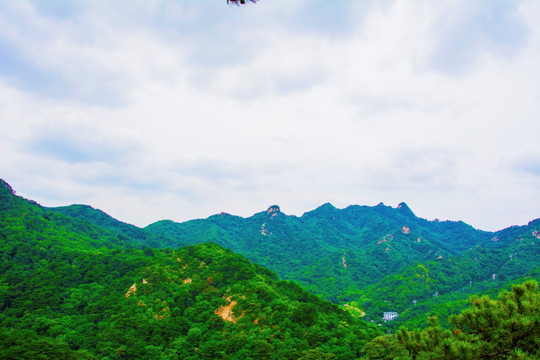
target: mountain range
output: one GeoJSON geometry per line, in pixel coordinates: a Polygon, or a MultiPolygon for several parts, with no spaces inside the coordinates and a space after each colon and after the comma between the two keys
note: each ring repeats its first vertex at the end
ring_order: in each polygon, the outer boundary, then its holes
{"type": "Polygon", "coordinates": [[[449,327],[448,317],[465,309],[469,296],[477,294],[495,295],[500,291],[528,279],[538,279],[539,267],[540,219],[494,232],[480,231],[462,222],[421,220],[404,202],[394,208],[381,204],[371,207],[354,205],[340,210],[328,203],[299,217],[284,214],[276,204],[246,219],[225,213],[181,223],[165,220],[140,228],[123,222],[85,204],[51,208],[17,196],[7,182],[0,180],[0,321],[2,358],[37,358],[36,354],[50,354],[42,358],[141,358],[186,359],[213,358],[354,359],[365,355],[364,347],[372,340],[403,325],[415,328],[427,327],[427,315],[438,315],[442,326],[449,327]],[[392,321],[382,322],[383,312],[395,312],[399,315],[392,321]]]}
{"type": "Polygon", "coordinates": [[[210,242],[216,243],[244,256],[253,262],[269,268],[282,278],[295,281],[304,288],[337,304],[356,305],[371,321],[381,319],[383,311],[394,311],[403,315],[387,326],[396,327],[413,320],[415,327],[425,323],[425,314],[438,308],[446,314],[449,307],[454,314],[465,306],[467,298],[472,294],[488,291],[496,292],[508,284],[530,276],[537,276],[539,268],[539,246],[534,242],[540,240],[540,219],[533,220],[524,226],[516,226],[494,232],[480,231],[461,221],[430,221],[417,217],[405,203],[401,203],[395,208],[381,204],[372,207],[353,205],[341,210],[328,203],[298,217],[284,214],[276,204],[248,218],[223,213],[200,219],[179,223],[168,220],[159,221],[141,229],[117,221],[100,211],[87,206],[75,205],[49,210],[104,227],[119,234],[151,241],[151,246],[174,247],[210,242]]]}

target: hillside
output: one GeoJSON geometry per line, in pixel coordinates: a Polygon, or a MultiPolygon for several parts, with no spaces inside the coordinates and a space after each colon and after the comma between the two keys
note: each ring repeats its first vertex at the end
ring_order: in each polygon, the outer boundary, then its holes
{"type": "Polygon", "coordinates": [[[183,244],[181,240],[176,240],[160,235],[155,234],[130,224],[115,219],[104,212],[87,205],[74,205],[59,207],[49,207],[44,209],[48,211],[64,215],[80,221],[93,224],[117,234],[118,238],[131,239],[141,246],[158,248],[163,247],[181,246],[183,244]]]}
{"type": "MultiPolygon", "coordinates": [[[[9,253],[22,247],[33,246],[38,243],[49,252],[59,247],[69,247],[73,249],[116,248],[143,248],[149,246],[139,239],[123,236],[116,232],[111,231],[92,222],[77,219],[43,207],[35,202],[15,195],[14,190],[4,181],[0,179],[0,233],[3,239],[11,239],[12,249],[2,249],[9,253]]],[[[5,246],[9,243],[5,242],[1,244],[5,246]]]]}
{"type": "Polygon", "coordinates": [[[481,296],[472,296],[469,301],[470,305],[459,314],[451,316],[449,320],[450,324],[449,328],[442,327],[436,317],[430,317],[428,329],[411,329],[401,328],[394,334],[389,333],[374,339],[364,347],[365,355],[361,359],[468,359],[472,360],[489,359],[518,359],[531,360],[540,358],[539,334],[540,330],[540,294],[538,290],[538,282],[534,280],[528,280],[499,293],[497,297],[481,296]]]}
{"type": "Polygon", "coordinates": [[[380,204],[374,207],[358,206],[337,209],[328,203],[299,217],[285,215],[276,205],[247,219],[225,214],[178,224],[171,221],[162,221],[148,226],[147,230],[192,243],[210,239],[270,268],[284,278],[297,281],[307,289],[337,303],[345,304],[366,314],[366,320],[380,324],[383,312],[397,312],[401,315],[392,322],[383,323],[387,328],[396,329],[402,325],[426,327],[426,314],[439,315],[446,326],[448,315],[459,313],[466,305],[468,299],[472,294],[487,293],[493,295],[512,284],[530,277],[538,279],[540,250],[536,242],[540,229],[540,219],[523,226],[516,226],[496,232],[479,231],[462,222],[444,221],[430,221],[416,217],[407,204],[401,203],[396,209],[380,204]]]}
{"type": "MultiPolygon", "coordinates": [[[[380,314],[386,311],[395,311],[401,315],[395,320],[386,324],[394,329],[404,324],[415,327],[427,326],[425,319],[426,313],[436,315],[443,319],[462,310],[466,304],[466,300],[473,294],[484,293],[495,295],[500,289],[508,288],[510,284],[522,281],[529,278],[540,279],[540,252],[538,241],[540,226],[540,218],[524,226],[510,228],[496,232],[491,242],[482,246],[477,245],[461,255],[413,264],[394,274],[386,276],[375,284],[365,287],[356,303],[367,312],[367,319],[380,319],[380,314]]],[[[443,320],[443,325],[448,323],[443,320]]]]}
{"type": "Polygon", "coordinates": [[[300,217],[289,216],[281,212],[278,206],[271,206],[267,211],[258,213],[248,218],[243,218],[226,214],[215,215],[208,218],[180,223],[162,221],[149,225],[146,230],[193,244],[208,241],[213,241],[245,256],[252,261],[267,267],[285,278],[297,281],[310,290],[336,302],[353,300],[361,289],[416,262],[431,261],[454,255],[461,255],[473,246],[489,244],[494,234],[477,230],[463,222],[441,221],[429,221],[416,217],[406,204],[402,203],[395,209],[381,204],[373,207],[361,206],[350,206],[344,209],[337,209],[330,204],[326,204],[300,217]]]}
{"type": "MultiPolygon", "coordinates": [[[[141,229],[114,219],[101,211],[83,204],[49,209],[18,196],[5,181],[0,181],[0,358],[13,359],[57,358],[74,359],[215,359],[319,359],[392,358],[396,353],[381,350],[381,343],[391,343],[402,353],[407,353],[408,339],[402,338],[399,343],[380,336],[382,331],[396,331],[401,324],[413,328],[424,328],[427,314],[437,315],[444,327],[451,327],[452,317],[467,307],[470,295],[496,293],[524,280],[539,278],[540,219],[492,233],[479,231],[461,222],[433,221],[417,218],[405,203],[393,208],[381,204],[374,207],[354,206],[339,210],[328,203],[299,217],[285,215],[277,205],[248,218],[222,214],[178,224],[171,221],[162,221],[141,229]],[[383,324],[381,318],[384,311],[398,311],[399,317],[383,324]],[[304,289],[316,291],[324,300],[304,289]]],[[[411,332],[425,337],[441,329],[431,326],[426,332],[411,332]]]]}
{"type": "Polygon", "coordinates": [[[146,254],[139,250],[119,252],[112,250],[80,254],[76,253],[63,254],[65,260],[45,262],[14,285],[9,276],[3,281],[9,293],[13,287],[20,289],[16,296],[3,299],[4,307],[0,321],[3,329],[1,357],[30,358],[31,352],[55,349],[57,356],[69,354],[75,358],[91,358],[166,359],[170,358],[211,359],[225,357],[229,359],[264,358],[271,354],[283,359],[297,359],[308,354],[334,354],[338,360],[359,357],[362,346],[379,333],[378,330],[335,306],[308,293],[293,283],[278,280],[274,274],[214,244],[201,244],[174,251],[156,250],[146,254]],[[27,343],[18,338],[36,339],[27,343]],[[84,261],[91,266],[74,265],[84,261]],[[46,292],[53,288],[55,296],[46,292]]]}
{"type": "Polygon", "coordinates": [[[523,227],[516,226],[496,232],[479,231],[462,222],[444,221],[429,221],[416,217],[407,204],[401,203],[396,209],[380,204],[374,207],[352,206],[341,210],[326,204],[299,217],[285,215],[276,204],[248,219],[224,213],[207,218],[180,223],[164,220],[142,229],[121,222],[96,209],[82,205],[48,209],[105,228],[124,238],[132,238],[154,247],[177,247],[185,243],[194,244],[212,241],[244,255],[254,262],[267,266],[284,278],[297,281],[307,289],[331,301],[360,308],[368,320],[379,322],[384,311],[397,311],[401,317],[384,325],[394,329],[403,324],[423,327],[427,313],[445,316],[461,311],[471,294],[487,292],[492,294],[527,276],[538,277],[538,247],[516,239],[534,240],[538,219],[523,227]]]}
{"type": "Polygon", "coordinates": [[[349,359],[359,357],[365,343],[381,333],[376,327],[352,316],[341,308],[304,290],[294,283],[279,280],[275,274],[218,245],[209,243],[177,249],[137,249],[138,241],[126,237],[122,247],[116,234],[104,228],[46,210],[37,204],[16,196],[7,183],[2,182],[0,189],[0,235],[2,239],[0,285],[0,359],[103,359],[212,359],[216,358],[237,359],[265,359],[270,357],[283,359],[316,358],[349,359]]]}

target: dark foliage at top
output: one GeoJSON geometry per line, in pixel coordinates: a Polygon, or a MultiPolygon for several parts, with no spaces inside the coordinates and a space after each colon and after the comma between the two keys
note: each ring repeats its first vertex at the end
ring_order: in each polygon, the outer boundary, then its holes
{"type": "MultiPolygon", "coordinates": [[[[237,5],[237,6],[246,4],[246,0],[227,0],[227,4],[232,4],[237,5]]],[[[250,2],[255,3],[259,0],[247,0],[247,2],[250,2]]]]}

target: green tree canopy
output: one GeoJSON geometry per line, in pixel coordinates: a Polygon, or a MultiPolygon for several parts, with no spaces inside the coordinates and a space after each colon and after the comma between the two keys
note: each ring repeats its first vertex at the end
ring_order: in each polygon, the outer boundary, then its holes
{"type": "Polygon", "coordinates": [[[450,318],[451,328],[447,329],[441,327],[436,318],[430,318],[431,326],[424,330],[409,331],[405,329],[401,329],[397,332],[395,337],[387,336],[376,338],[364,348],[367,359],[389,359],[394,358],[411,359],[540,359],[540,315],[539,311],[540,299],[537,281],[531,280],[519,285],[513,286],[511,291],[502,291],[496,301],[487,296],[473,296],[470,301],[472,305],[460,314],[450,318]]]}

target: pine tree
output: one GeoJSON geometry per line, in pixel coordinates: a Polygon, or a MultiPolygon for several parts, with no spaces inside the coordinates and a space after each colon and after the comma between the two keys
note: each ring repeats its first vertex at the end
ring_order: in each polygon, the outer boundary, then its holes
{"type": "Polygon", "coordinates": [[[450,318],[451,329],[442,328],[436,317],[429,318],[430,327],[424,330],[414,330],[400,329],[393,338],[387,337],[380,337],[367,344],[364,349],[367,359],[478,359],[518,359],[527,360],[540,358],[540,315],[539,311],[540,299],[537,281],[531,280],[519,285],[513,286],[511,291],[502,291],[496,301],[487,296],[474,296],[470,299],[471,305],[460,314],[450,318]],[[386,349],[382,351],[382,343],[386,349]]]}
{"type": "Polygon", "coordinates": [[[475,297],[471,299],[472,306],[465,310],[459,315],[453,317],[449,320],[456,328],[455,333],[459,335],[466,334],[473,345],[473,351],[481,358],[496,359],[509,357],[516,358],[522,354],[534,355],[537,359],[540,355],[540,316],[539,312],[540,298],[538,291],[538,283],[534,281],[529,281],[519,285],[513,286],[511,291],[503,291],[499,296],[499,300],[494,300],[486,296],[480,297],[475,297]]]}

